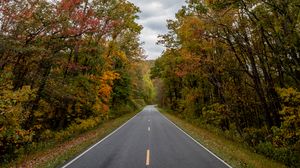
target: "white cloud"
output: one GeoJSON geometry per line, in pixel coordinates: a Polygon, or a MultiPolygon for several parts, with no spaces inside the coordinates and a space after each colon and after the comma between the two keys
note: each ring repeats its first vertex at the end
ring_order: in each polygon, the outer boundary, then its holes
{"type": "Polygon", "coordinates": [[[158,40],[157,36],[160,34],[164,34],[167,33],[166,20],[175,18],[175,14],[181,7],[181,6],[185,4],[185,0],[127,0],[133,3],[140,8],[141,12],[140,15],[139,13],[140,18],[137,22],[142,25],[144,28],[141,33],[141,41],[145,43],[143,47],[145,50],[148,57],[147,59],[155,59],[160,56],[164,48],[162,46],[156,45],[157,40],[158,40]]]}

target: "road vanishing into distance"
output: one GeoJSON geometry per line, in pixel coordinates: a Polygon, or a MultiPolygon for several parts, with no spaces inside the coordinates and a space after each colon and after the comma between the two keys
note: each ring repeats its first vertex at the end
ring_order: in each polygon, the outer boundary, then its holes
{"type": "Polygon", "coordinates": [[[66,164],[61,168],[228,168],[230,166],[216,156],[194,140],[161,114],[158,111],[154,106],[147,106],[139,113],[112,133],[66,164]]]}

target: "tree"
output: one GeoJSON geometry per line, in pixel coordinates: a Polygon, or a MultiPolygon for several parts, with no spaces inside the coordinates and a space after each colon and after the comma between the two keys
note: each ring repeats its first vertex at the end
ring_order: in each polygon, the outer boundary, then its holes
{"type": "MultiPolygon", "coordinates": [[[[299,30],[297,26],[299,22],[299,0],[279,1],[256,0],[196,1],[190,0],[176,15],[176,19],[168,22],[169,33],[161,36],[159,43],[165,45],[166,49],[161,58],[156,61],[152,71],[152,78],[159,78],[163,83],[160,95],[164,95],[167,100],[164,104],[187,118],[201,120],[202,123],[210,124],[223,130],[237,132],[251,146],[258,148],[272,142],[272,150],[276,153],[281,150],[292,151],[292,154],[277,154],[283,157],[290,156],[282,160],[289,165],[299,165],[292,158],[298,157],[299,150],[294,148],[294,145],[299,143],[299,138],[293,135],[294,142],[286,146],[277,146],[275,142],[276,136],[280,131],[273,130],[286,130],[289,121],[295,114],[281,97],[285,91],[277,88],[292,87],[295,94],[299,89],[298,79],[299,61],[299,30]]],[[[295,135],[294,129],[290,128],[291,134],[295,135]]],[[[273,159],[278,159],[274,154],[273,159]]]]}
{"type": "MultiPolygon", "coordinates": [[[[1,89],[0,94],[2,107],[0,117],[0,129],[1,145],[5,142],[5,146],[0,146],[0,161],[8,161],[14,157],[13,153],[21,152],[20,148],[30,145],[34,142],[45,141],[49,139],[61,140],[99,124],[104,120],[119,116],[141,106],[143,102],[133,103],[137,93],[133,91],[138,87],[134,85],[135,75],[137,70],[135,66],[138,62],[142,62],[144,57],[140,42],[138,37],[142,27],[136,23],[137,14],[140,10],[131,3],[124,0],[64,0],[60,1],[32,0],[17,1],[13,0],[1,0],[0,5],[0,62],[1,89]],[[120,109],[112,107],[121,102],[120,109]],[[126,110],[119,110],[126,105],[126,110]],[[3,111],[12,111],[7,114],[3,111]]],[[[146,93],[146,88],[140,88],[139,92],[146,93]]]]}

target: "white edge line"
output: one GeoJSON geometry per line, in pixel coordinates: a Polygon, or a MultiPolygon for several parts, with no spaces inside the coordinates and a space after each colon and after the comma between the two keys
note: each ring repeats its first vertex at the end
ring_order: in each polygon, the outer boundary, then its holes
{"type": "Polygon", "coordinates": [[[78,159],[90,150],[102,142],[108,138],[124,126],[133,119],[141,112],[143,111],[143,110],[141,111],[134,116],[119,127],[108,135],[102,139],[92,146],[76,157],[60,168],[65,168],[72,164],[72,163],[78,159]]]}
{"type": "Polygon", "coordinates": [[[159,112],[160,116],[161,115],[167,120],[171,123],[181,131],[190,138],[196,143],[199,145],[215,157],[223,163],[230,168],[232,168],[231,166],[219,157],[204,146],[201,144],[187,133],[184,131],[174,123],[166,117],[159,112]]]}

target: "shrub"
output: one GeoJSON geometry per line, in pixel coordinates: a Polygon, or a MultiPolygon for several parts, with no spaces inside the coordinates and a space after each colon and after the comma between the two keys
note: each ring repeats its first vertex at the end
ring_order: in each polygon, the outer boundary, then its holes
{"type": "Polygon", "coordinates": [[[203,117],[206,123],[214,126],[218,128],[222,128],[223,130],[227,129],[228,131],[229,127],[229,122],[227,122],[229,117],[228,114],[229,113],[228,110],[227,106],[222,104],[216,103],[209,106],[203,108],[202,111],[203,117]]]}
{"type": "Polygon", "coordinates": [[[28,102],[34,98],[34,92],[29,86],[25,86],[18,90],[14,91],[8,79],[5,84],[4,81],[0,81],[0,141],[0,161],[5,162],[9,161],[18,154],[22,150],[22,146],[32,142],[32,137],[35,133],[31,130],[27,130],[21,127],[28,117],[30,113],[25,108],[28,102]]]}
{"type": "Polygon", "coordinates": [[[246,142],[252,146],[254,146],[257,152],[265,155],[266,156],[284,163],[290,167],[300,167],[300,112],[300,92],[299,92],[292,88],[281,88],[276,90],[280,96],[282,104],[282,109],[279,113],[281,117],[282,122],[280,127],[272,127],[269,132],[265,129],[248,128],[243,131],[245,131],[244,138],[246,142]]]}
{"type": "Polygon", "coordinates": [[[275,132],[281,137],[283,141],[284,145],[293,145],[300,142],[300,92],[298,92],[292,88],[287,88],[289,89],[278,89],[279,94],[281,99],[283,103],[283,108],[280,112],[282,123],[279,131],[275,132]]]}
{"type": "Polygon", "coordinates": [[[89,130],[96,127],[101,122],[100,118],[92,118],[84,120],[79,120],[75,123],[72,124],[67,128],[66,129],[59,132],[55,133],[55,140],[59,142],[62,141],[63,141],[85,131],[89,130]]]}
{"type": "Polygon", "coordinates": [[[292,149],[288,147],[275,148],[273,144],[270,142],[261,142],[263,143],[259,143],[255,148],[257,152],[262,154],[268,157],[281,162],[285,163],[287,166],[292,167],[299,167],[300,165],[299,159],[300,157],[299,153],[296,152],[292,149]]]}
{"type": "Polygon", "coordinates": [[[245,142],[252,147],[254,147],[261,143],[264,143],[266,141],[266,137],[270,136],[269,135],[268,131],[266,127],[262,127],[264,128],[245,128],[244,131],[243,137],[245,142]]]}

